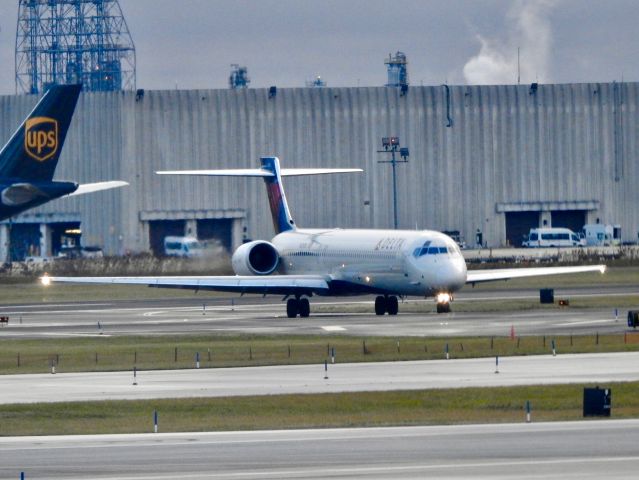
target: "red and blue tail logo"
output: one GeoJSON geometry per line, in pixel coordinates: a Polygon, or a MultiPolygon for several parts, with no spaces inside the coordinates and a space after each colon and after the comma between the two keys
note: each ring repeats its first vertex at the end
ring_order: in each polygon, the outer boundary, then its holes
{"type": "Polygon", "coordinates": [[[264,177],[266,185],[274,227],[276,234],[295,229],[295,225],[290,213],[282,184],[280,172],[279,161],[277,157],[261,157],[262,169],[267,170],[273,174],[272,176],[264,177]]]}

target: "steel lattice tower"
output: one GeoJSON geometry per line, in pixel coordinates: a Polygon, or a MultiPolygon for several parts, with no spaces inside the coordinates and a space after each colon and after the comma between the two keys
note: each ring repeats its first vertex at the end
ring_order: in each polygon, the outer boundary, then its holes
{"type": "Polygon", "coordinates": [[[16,80],[16,92],[39,94],[51,84],[82,83],[85,91],[135,90],[135,48],[120,7],[117,0],[20,0],[16,34],[15,62],[16,80]]]}

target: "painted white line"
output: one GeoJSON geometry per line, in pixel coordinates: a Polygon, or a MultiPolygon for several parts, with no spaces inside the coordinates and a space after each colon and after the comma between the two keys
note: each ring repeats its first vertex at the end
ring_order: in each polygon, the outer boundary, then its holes
{"type": "Polygon", "coordinates": [[[613,323],[619,322],[613,319],[595,319],[597,320],[579,321],[570,321],[561,323],[557,323],[556,326],[565,326],[580,325],[597,324],[613,323]]]}
{"type": "Polygon", "coordinates": [[[329,332],[344,331],[346,330],[346,328],[339,326],[322,326],[321,328],[325,331],[329,332]]]}

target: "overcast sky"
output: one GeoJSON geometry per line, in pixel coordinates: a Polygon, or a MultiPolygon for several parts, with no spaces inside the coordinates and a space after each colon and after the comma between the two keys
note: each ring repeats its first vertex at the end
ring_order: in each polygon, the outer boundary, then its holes
{"type": "MultiPolygon", "coordinates": [[[[517,82],[517,47],[521,50],[521,82],[553,83],[639,80],[639,0],[541,0],[537,1],[463,0],[119,0],[137,50],[137,87],[149,89],[227,88],[231,62],[247,66],[252,87],[299,87],[319,75],[331,86],[378,86],[386,83],[386,69],[383,62],[389,53],[402,50],[408,57],[410,83],[414,85],[463,84],[500,84],[517,82]]],[[[0,94],[13,94],[15,90],[14,54],[18,0],[0,0],[0,94]]]]}

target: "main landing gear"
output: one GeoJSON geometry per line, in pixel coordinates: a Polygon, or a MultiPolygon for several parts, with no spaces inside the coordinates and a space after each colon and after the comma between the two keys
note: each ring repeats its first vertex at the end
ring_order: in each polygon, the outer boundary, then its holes
{"type": "Polygon", "coordinates": [[[398,311],[398,300],[396,296],[377,296],[375,300],[375,311],[376,315],[384,315],[386,312],[390,315],[397,315],[398,311]]]}
{"type": "Polygon", "coordinates": [[[286,310],[288,318],[294,318],[298,315],[301,317],[309,317],[310,313],[310,304],[308,298],[302,297],[304,298],[291,298],[287,300],[286,310]]]}

